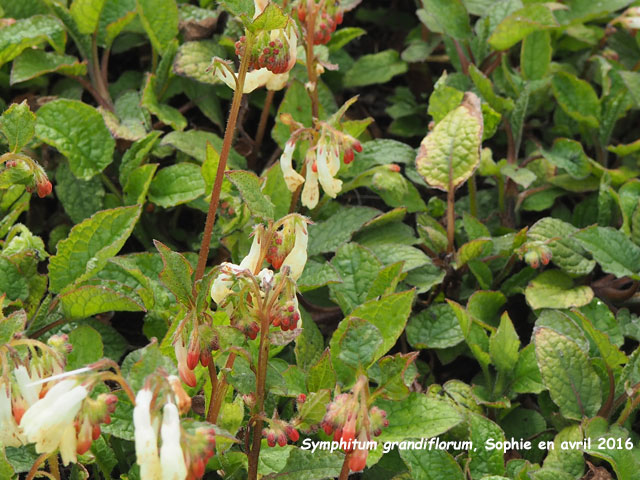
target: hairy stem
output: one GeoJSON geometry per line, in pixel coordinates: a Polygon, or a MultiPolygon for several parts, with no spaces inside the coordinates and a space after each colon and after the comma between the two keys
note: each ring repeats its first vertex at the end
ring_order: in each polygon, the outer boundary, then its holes
{"type": "Polygon", "coordinates": [[[38,471],[39,468],[45,461],[50,454],[48,453],[44,453],[38,457],[34,462],[32,466],[27,475],[26,480],[32,480],[35,476],[38,471]]]}
{"type": "Polygon", "coordinates": [[[60,473],[57,453],[53,453],[48,459],[48,462],[50,470],[51,473],[56,480],[60,480],[60,473]]]}
{"type": "Polygon", "coordinates": [[[455,246],[454,247],[455,233],[455,191],[452,185],[450,184],[447,194],[447,230],[448,246],[447,251],[450,253],[454,252],[455,246]]]}
{"type": "MultiPolygon", "coordinates": [[[[211,423],[216,423],[221,408],[222,402],[225,397],[228,384],[225,375],[217,383],[217,387],[215,391],[212,388],[212,396],[208,413],[207,414],[207,420],[211,423]]],[[[225,365],[225,369],[231,369],[235,361],[236,354],[232,352],[229,356],[225,365]]]]}
{"type": "MultiPolygon", "coordinates": [[[[203,277],[209,252],[212,232],[220,196],[223,178],[235,131],[236,124],[243,94],[243,90],[246,76],[248,70],[250,55],[244,55],[241,60],[236,89],[235,89],[224,137],[221,153],[208,211],[206,219],[204,232],[194,279],[194,284],[203,277]]],[[[249,51],[253,42],[253,36],[247,31],[246,40],[246,51],[249,51]]]]}
{"type": "Polygon", "coordinates": [[[625,423],[630,415],[640,404],[640,394],[627,404],[621,414],[616,423],[621,426],[625,423]]]}
{"type": "Polygon", "coordinates": [[[258,154],[262,144],[271,107],[275,93],[275,91],[267,90],[265,101],[261,114],[257,131],[255,142],[254,150],[256,154],[258,154]]]}
{"type": "Polygon", "coordinates": [[[477,197],[476,177],[474,173],[470,178],[468,182],[469,196],[470,208],[470,212],[473,217],[477,218],[478,214],[477,197]]]}
{"type": "Polygon", "coordinates": [[[349,459],[351,454],[347,453],[345,456],[343,464],[340,472],[339,479],[337,480],[345,480],[348,478],[349,472],[350,471],[348,463],[349,463],[349,459]]]}
{"type": "Polygon", "coordinates": [[[256,374],[256,404],[257,414],[253,428],[253,437],[251,450],[249,454],[249,461],[248,476],[249,480],[257,480],[257,475],[258,461],[260,450],[263,425],[264,405],[266,385],[266,377],[269,353],[269,340],[268,336],[269,326],[269,315],[263,310],[261,321],[261,328],[259,352],[258,367],[256,374]]]}

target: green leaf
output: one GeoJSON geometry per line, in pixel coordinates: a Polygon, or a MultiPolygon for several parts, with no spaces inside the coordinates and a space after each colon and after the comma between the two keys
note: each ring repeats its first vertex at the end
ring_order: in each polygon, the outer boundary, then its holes
{"type": "Polygon", "coordinates": [[[9,145],[9,151],[17,153],[29,143],[35,134],[35,127],[36,117],[30,110],[26,100],[19,104],[13,103],[0,117],[0,130],[5,137],[9,145]]]}
{"type": "Polygon", "coordinates": [[[488,40],[489,44],[496,50],[505,50],[511,47],[530,34],[539,31],[559,26],[551,10],[545,5],[538,3],[534,3],[525,6],[505,18],[495,29],[488,40]]]}
{"type": "Polygon", "coordinates": [[[402,271],[403,267],[403,262],[396,262],[381,269],[378,273],[370,287],[366,299],[369,300],[379,296],[384,296],[395,292],[398,284],[405,276],[402,271]]]}
{"type": "Polygon", "coordinates": [[[289,20],[288,17],[277,4],[269,2],[264,10],[247,26],[248,30],[255,34],[261,31],[268,31],[282,29],[286,26],[289,20]]]}
{"type": "Polygon", "coordinates": [[[337,284],[342,282],[342,279],[334,267],[329,262],[319,262],[312,259],[308,259],[306,264],[302,276],[297,280],[296,284],[302,293],[303,292],[313,290],[328,285],[337,284]]]}
{"type": "Polygon", "coordinates": [[[560,71],[553,76],[552,83],[552,88],[557,101],[566,114],[575,120],[591,128],[598,128],[599,124],[600,110],[600,102],[594,90],[589,83],[576,77],[576,76],[566,72],[560,71]]]}
{"type": "Polygon", "coordinates": [[[102,358],[103,356],[103,344],[101,336],[96,330],[91,327],[86,325],[82,325],[69,333],[69,342],[73,347],[67,358],[67,370],[72,370],[86,366],[102,358]]]}
{"type": "Polygon", "coordinates": [[[343,83],[346,88],[360,87],[370,85],[386,83],[392,78],[397,75],[406,73],[408,69],[407,63],[402,60],[396,50],[389,49],[373,54],[362,55],[345,73],[343,83]]]}
{"type": "Polygon", "coordinates": [[[517,363],[520,341],[512,322],[507,312],[502,315],[499,327],[491,336],[489,342],[489,351],[491,356],[492,362],[498,371],[504,373],[508,373],[512,371],[517,363]]]}
{"type": "Polygon", "coordinates": [[[59,20],[52,16],[46,15],[36,15],[29,18],[19,19],[13,24],[0,29],[0,66],[12,60],[27,48],[33,47],[37,46],[46,41],[59,53],[63,53],[65,45],[66,37],[63,26],[59,20]]]}
{"type": "Polygon", "coordinates": [[[141,213],[141,206],[133,206],[105,210],[97,213],[90,218],[73,227],[68,237],[57,244],[57,255],[50,258],[49,266],[50,288],[54,293],[59,293],[70,284],[88,279],[104,267],[109,258],[117,254],[131,233],[141,213]]]}
{"type": "Polygon", "coordinates": [[[385,265],[393,264],[399,262],[403,262],[403,272],[407,272],[422,267],[429,266],[433,266],[431,259],[421,250],[412,246],[393,243],[381,243],[370,245],[370,248],[379,260],[385,265]]]}
{"type": "Polygon", "coordinates": [[[135,169],[143,164],[149,154],[155,146],[162,132],[158,131],[152,131],[143,138],[133,143],[129,149],[125,153],[122,159],[119,170],[119,180],[121,185],[126,185],[131,174],[135,169]]]}
{"type": "Polygon", "coordinates": [[[378,385],[377,390],[384,398],[394,400],[401,400],[407,397],[410,391],[408,387],[413,381],[415,374],[404,377],[408,370],[418,355],[417,351],[412,353],[404,354],[399,353],[392,356],[383,357],[368,373],[371,378],[374,370],[380,373],[376,375],[375,380],[378,385]]]}
{"type": "Polygon", "coordinates": [[[5,317],[0,310],[0,344],[4,345],[13,339],[15,334],[21,334],[25,329],[27,318],[26,312],[24,310],[20,310],[11,313],[8,317],[5,317]]]}
{"type": "Polygon", "coordinates": [[[595,266],[595,262],[587,257],[587,252],[573,236],[579,230],[572,225],[559,219],[547,217],[540,220],[533,225],[526,234],[531,240],[543,242],[551,249],[552,256],[551,261],[565,272],[572,275],[585,275],[591,272],[595,266]]]}
{"type": "Polygon", "coordinates": [[[355,377],[359,371],[365,371],[373,364],[376,351],[379,348],[383,341],[380,330],[369,322],[358,318],[348,318],[344,320],[346,324],[342,331],[342,334],[335,343],[332,338],[332,356],[334,359],[334,365],[340,376],[344,378],[344,374],[341,373],[345,366],[353,371],[355,377]]]}
{"type": "Polygon", "coordinates": [[[376,405],[386,411],[389,422],[389,426],[382,431],[378,441],[401,441],[407,439],[429,438],[442,434],[460,423],[463,419],[458,410],[450,403],[418,393],[412,393],[403,401],[389,400],[377,400],[376,405]]]}
{"type": "Polygon", "coordinates": [[[306,371],[319,360],[323,352],[324,346],[324,339],[322,334],[309,314],[301,308],[302,333],[296,337],[294,350],[297,366],[306,371]]]}
{"type": "Polygon", "coordinates": [[[202,40],[182,43],[179,48],[174,61],[173,70],[176,74],[193,79],[206,84],[218,84],[221,82],[207,69],[211,64],[212,57],[225,57],[224,49],[215,40],[202,40]]]}
{"type": "Polygon", "coordinates": [[[461,469],[457,462],[447,451],[443,450],[429,449],[424,451],[409,449],[399,451],[401,457],[408,467],[411,473],[411,478],[417,480],[439,480],[443,479],[454,480],[464,480],[465,478],[461,469]]]}
{"type": "Polygon", "coordinates": [[[95,32],[97,28],[99,19],[106,0],[73,0],[70,8],[70,12],[77,25],[79,32],[83,34],[91,34],[95,32]]]}
{"type": "MultiPolygon", "coordinates": [[[[341,322],[331,338],[331,350],[332,360],[338,374],[341,374],[336,364],[338,351],[338,345],[353,318],[362,319],[377,327],[382,335],[383,340],[375,350],[372,361],[376,361],[390,350],[401,334],[409,316],[414,295],[414,290],[389,295],[380,299],[368,301],[357,308],[350,315],[341,322]]],[[[346,383],[355,378],[349,378],[345,375],[341,380],[346,383]]]]}
{"type": "MultiPolygon", "coordinates": [[[[163,123],[170,126],[175,130],[183,131],[187,124],[187,119],[181,114],[179,110],[164,103],[161,103],[156,94],[157,85],[157,77],[153,74],[148,74],[147,79],[142,94],[142,100],[141,105],[158,118],[163,123]]],[[[152,0],[143,0],[147,2],[152,0]]]]}
{"type": "Polygon", "coordinates": [[[336,375],[331,360],[329,349],[326,349],[321,356],[317,363],[309,368],[307,379],[307,387],[310,392],[316,392],[325,389],[333,389],[336,383],[336,375]]]}
{"type": "Polygon", "coordinates": [[[529,283],[525,290],[525,296],[528,303],[533,309],[548,308],[564,308],[577,307],[588,304],[593,298],[594,294],[592,290],[589,286],[573,286],[573,282],[568,275],[558,270],[547,270],[539,275],[529,283]]]}
{"type": "Polygon", "coordinates": [[[585,453],[608,462],[619,479],[639,480],[640,476],[640,462],[636,454],[638,446],[634,438],[630,436],[629,432],[624,428],[615,424],[609,427],[606,420],[600,417],[596,417],[585,423],[585,437],[590,438],[592,441],[588,449],[585,449],[585,453]],[[631,439],[632,448],[627,448],[627,439],[631,439]],[[604,439],[604,443],[599,439],[604,439]],[[624,444],[624,448],[619,447],[624,444]]]}
{"type": "Polygon", "coordinates": [[[177,4],[175,0],[136,0],[139,17],[144,28],[154,48],[162,55],[173,39],[178,36],[178,32],[179,14],[177,4]]]}
{"type": "Polygon", "coordinates": [[[331,35],[331,38],[327,46],[331,52],[339,51],[340,49],[353,40],[367,33],[364,29],[356,27],[347,27],[338,30],[331,35]]]}
{"type": "Polygon", "coordinates": [[[35,131],[39,139],[55,148],[61,153],[68,158],[71,170],[76,177],[84,180],[88,180],[105,169],[112,162],[115,146],[115,142],[106,126],[102,117],[96,109],[80,101],[63,99],[58,99],[44,105],[38,110],[35,131]]]}
{"type": "Polygon", "coordinates": [[[635,279],[640,279],[640,247],[636,245],[623,233],[610,227],[602,227],[594,225],[578,232],[574,236],[599,264],[606,273],[610,273],[619,277],[628,276],[635,279]]]}
{"type": "Polygon", "coordinates": [[[145,200],[153,178],[159,164],[147,164],[139,167],[132,171],[123,189],[125,204],[128,205],[143,204],[145,200]]]}
{"type": "Polygon", "coordinates": [[[416,167],[418,172],[430,186],[446,191],[453,190],[466,181],[473,173],[479,164],[483,125],[480,109],[480,102],[477,96],[469,92],[459,107],[448,113],[422,141],[416,160],[416,167]]]}
{"type": "Polygon", "coordinates": [[[479,478],[485,475],[503,475],[505,472],[505,462],[503,458],[503,450],[499,449],[486,449],[484,446],[487,440],[493,440],[494,442],[505,441],[504,433],[498,425],[489,419],[481,415],[473,413],[468,413],[468,419],[471,436],[470,439],[474,445],[478,446],[468,453],[471,460],[469,465],[469,469],[473,478],[479,478]]]}
{"type": "Polygon", "coordinates": [[[355,243],[350,243],[340,246],[331,262],[343,282],[329,286],[330,296],[341,308],[344,314],[348,314],[368,299],[368,293],[380,269],[381,265],[371,251],[355,243]]]}
{"type": "Polygon", "coordinates": [[[591,174],[590,159],[586,155],[580,143],[573,140],[562,138],[554,140],[554,145],[550,151],[542,150],[542,156],[556,166],[565,170],[571,177],[579,180],[587,177],[591,174]]]}
{"type": "Polygon", "coordinates": [[[226,173],[226,175],[229,179],[238,189],[244,201],[254,216],[265,220],[274,219],[274,211],[275,207],[269,198],[262,193],[261,188],[261,180],[252,172],[241,170],[234,170],[226,173]]]}
{"type": "MultiPolygon", "coordinates": [[[[603,360],[611,369],[615,369],[621,365],[627,364],[628,360],[627,356],[618,349],[612,342],[607,334],[596,327],[584,313],[574,310],[571,312],[580,319],[584,331],[586,332],[590,339],[596,346],[603,360]]],[[[604,306],[608,310],[608,307],[604,306]]]]}
{"type": "Polygon", "coordinates": [[[421,349],[434,348],[447,348],[455,346],[464,341],[464,336],[455,313],[449,304],[445,303],[433,305],[414,316],[409,320],[406,330],[407,340],[412,347],[421,349]]]}
{"type": "Polygon", "coordinates": [[[173,293],[177,300],[187,307],[193,303],[192,296],[192,276],[193,270],[190,264],[184,256],[179,253],[173,251],[165,245],[154,239],[154,244],[161,255],[164,267],[160,275],[160,279],[165,286],[173,293]]]}
{"type": "Polygon", "coordinates": [[[541,79],[546,76],[551,61],[552,55],[551,36],[549,31],[542,30],[540,31],[535,31],[530,34],[523,40],[520,57],[520,62],[522,74],[525,79],[531,81],[541,79]]]}
{"type": "Polygon", "coordinates": [[[559,408],[563,416],[570,419],[580,420],[585,416],[594,417],[600,408],[602,392],[600,379],[591,365],[587,356],[573,340],[550,329],[545,327],[534,330],[534,338],[536,354],[541,374],[545,385],[549,390],[552,399],[559,408]]]}
{"type": "Polygon", "coordinates": [[[70,217],[74,224],[84,220],[103,208],[105,191],[101,181],[97,176],[87,181],[78,179],[73,175],[67,162],[61,162],[56,172],[56,183],[55,187],[56,195],[68,216],[70,217]]]}
{"type": "Polygon", "coordinates": [[[182,162],[162,169],[158,172],[152,181],[149,190],[149,200],[153,203],[165,208],[173,207],[193,200],[203,195],[205,191],[205,184],[202,176],[200,167],[192,163],[182,162]]]}
{"type": "Polygon", "coordinates": [[[314,452],[297,448],[293,448],[287,460],[285,467],[277,473],[262,476],[263,480],[317,480],[329,478],[335,478],[339,476],[344,459],[344,454],[325,450],[317,450],[314,452]]]}
{"type": "Polygon", "coordinates": [[[18,57],[13,61],[10,79],[10,84],[12,85],[29,80],[50,73],[58,73],[71,76],[84,76],[87,72],[87,64],[79,61],[76,57],[68,55],[63,55],[53,52],[47,52],[37,49],[27,49],[18,57]]]}
{"type": "Polygon", "coordinates": [[[110,288],[109,283],[105,282],[104,284],[98,285],[89,285],[81,286],[60,295],[60,302],[65,316],[70,319],[84,319],[101,313],[117,311],[146,311],[141,301],[135,294],[135,299],[132,289],[127,296],[124,292],[126,289],[118,289],[110,288]]]}
{"type": "Polygon", "coordinates": [[[532,342],[520,351],[520,353],[513,374],[514,379],[510,389],[517,393],[531,393],[538,394],[545,389],[535,355],[535,347],[532,342]]]}
{"type": "Polygon", "coordinates": [[[501,113],[507,112],[512,110],[514,106],[512,99],[502,97],[496,94],[492,83],[475,65],[471,64],[469,68],[470,77],[483,98],[492,108],[501,113]]]}
{"type": "Polygon", "coordinates": [[[321,253],[325,253],[334,251],[343,244],[348,242],[353,234],[361,228],[366,223],[380,213],[378,210],[368,207],[361,207],[343,207],[325,221],[315,223],[308,227],[309,237],[308,253],[311,256],[321,253]]]}
{"type": "MultiPolygon", "coordinates": [[[[205,163],[207,143],[210,143],[218,153],[221,151],[223,139],[211,132],[196,130],[190,130],[186,131],[177,131],[171,132],[163,137],[161,145],[170,145],[182,152],[192,157],[201,164],[205,163]]],[[[240,155],[232,149],[229,155],[228,164],[231,168],[246,168],[246,160],[240,155]]]]}
{"type": "Polygon", "coordinates": [[[439,26],[439,32],[457,39],[464,40],[470,38],[472,33],[466,8],[461,0],[423,0],[424,8],[433,21],[439,26]]]}

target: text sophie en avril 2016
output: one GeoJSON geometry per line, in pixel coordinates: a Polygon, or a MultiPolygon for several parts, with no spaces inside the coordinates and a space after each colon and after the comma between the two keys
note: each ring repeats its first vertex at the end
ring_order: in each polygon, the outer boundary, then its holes
{"type": "MultiPolygon", "coordinates": [[[[301,448],[313,452],[317,450],[334,452],[340,450],[350,451],[359,449],[372,451],[381,446],[384,454],[394,449],[403,450],[440,450],[477,451],[478,447],[474,445],[472,441],[446,441],[436,437],[418,439],[416,440],[392,441],[379,442],[375,441],[365,441],[351,440],[347,442],[343,440],[337,441],[315,441],[309,438],[303,440],[301,448]]],[[[557,447],[561,450],[598,450],[633,449],[633,442],[629,439],[605,437],[595,439],[587,438],[580,441],[564,441],[557,447]]],[[[501,450],[505,452],[509,450],[530,450],[534,448],[541,450],[555,450],[557,446],[554,441],[534,441],[512,438],[504,441],[491,439],[487,439],[482,446],[485,450],[501,450]]]]}

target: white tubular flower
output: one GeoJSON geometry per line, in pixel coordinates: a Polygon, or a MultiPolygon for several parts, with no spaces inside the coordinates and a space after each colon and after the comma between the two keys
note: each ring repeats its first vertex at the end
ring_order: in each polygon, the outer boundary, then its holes
{"type": "Polygon", "coordinates": [[[306,180],[292,167],[292,159],[296,144],[294,142],[288,141],[285,146],[284,151],[280,158],[280,164],[287,187],[292,193],[306,180]]]}
{"type": "Polygon", "coordinates": [[[163,409],[163,418],[161,430],[162,445],[160,453],[160,461],[162,469],[162,480],[184,480],[187,476],[187,470],[180,442],[181,434],[179,414],[178,410],[175,404],[171,403],[166,403],[163,409]]]}
{"type": "Polygon", "coordinates": [[[295,226],[295,242],[292,249],[284,260],[282,266],[289,266],[290,270],[290,275],[295,281],[302,275],[307,259],[307,253],[308,235],[305,222],[298,219],[295,226]]]}
{"type": "Polygon", "coordinates": [[[157,480],[161,478],[161,468],[157,446],[157,437],[156,432],[151,422],[151,416],[150,407],[153,396],[153,391],[146,389],[141,389],[136,396],[136,405],[134,409],[133,416],[135,435],[135,445],[137,462],[140,467],[140,476],[142,480],[157,480]]]}
{"type": "MultiPolygon", "coordinates": [[[[243,93],[246,94],[250,93],[258,88],[266,85],[269,80],[271,80],[274,74],[265,68],[259,68],[261,69],[251,71],[246,74],[243,89],[243,93]]],[[[226,68],[216,68],[215,73],[216,77],[222,81],[228,86],[234,90],[236,89],[236,83],[232,74],[226,68]]]]}
{"type": "Polygon", "coordinates": [[[16,422],[12,412],[11,391],[11,387],[9,383],[7,384],[0,384],[0,444],[5,446],[16,447],[20,446],[26,443],[24,438],[16,422]]]}
{"type": "MultiPolygon", "coordinates": [[[[52,453],[58,449],[69,426],[73,427],[73,422],[83,403],[88,393],[87,389],[83,385],[78,385],[76,380],[68,379],[61,382],[52,387],[43,398],[34,403],[25,413],[21,420],[20,425],[28,441],[36,443],[36,453],[52,453]]],[[[70,460],[68,458],[62,460],[70,460]]]]}
{"type": "Polygon", "coordinates": [[[34,385],[33,383],[39,380],[37,373],[31,378],[25,366],[20,365],[13,372],[15,378],[20,392],[29,407],[39,400],[39,395],[43,384],[39,383],[34,385]]]}
{"type": "Polygon", "coordinates": [[[330,148],[328,151],[328,155],[327,162],[329,170],[331,176],[335,176],[338,172],[340,168],[340,159],[339,152],[337,148],[330,148]]]}
{"type": "Polygon", "coordinates": [[[330,172],[329,163],[330,160],[328,154],[327,147],[321,144],[318,148],[318,154],[316,158],[316,162],[318,173],[319,181],[323,188],[326,194],[333,198],[335,198],[342,188],[342,181],[334,178],[330,172]]]}
{"type": "Polygon", "coordinates": [[[186,346],[181,336],[175,341],[174,348],[175,353],[178,364],[178,368],[180,377],[184,383],[192,387],[195,387],[197,382],[194,371],[189,369],[187,360],[188,354],[186,346]]]}
{"type": "Polygon", "coordinates": [[[254,274],[260,265],[257,265],[261,258],[261,252],[262,248],[261,243],[261,230],[255,230],[254,233],[253,243],[247,256],[243,259],[239,265],[240,269],[249,270],[250,274],[254,274]]]}
{"type": "Polygon", "coordinates": [[[70,463],[75,463],[77,460],[76,451],[77,453],[77,439],[75,426],[71,423],[65,427],[61,437],[60,447],[59,447],[63,465],[67,465],[70,463]]]}
{"type": "Polygon", "coordinates": [[[319,199],[318,174],[308,165],[304,187],[301,196],[301,200],[303,205],[310,209],[315,208],[318,203],[319,199]]]}

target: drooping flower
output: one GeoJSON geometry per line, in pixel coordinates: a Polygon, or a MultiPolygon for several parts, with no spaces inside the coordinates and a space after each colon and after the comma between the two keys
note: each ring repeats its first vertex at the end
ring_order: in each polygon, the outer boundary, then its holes
{"type": "Polygon", "coordinates": [[[295,150],[296,144],[295,142],[288,141],[285,146],[283,153],[280,159],[280,164],[287,187],[291,191],[295,191],[306,180],[292,167],[292,158],[295,150]]]}
{"type": "Polygon", "coordinates": [[[194,371],[188,367],[188,352],[181,334],[179,335],[174,344],[174,349],[178,365],[179,374],[183,382],[192,387],[195,387],[197,382],[194,371]]]}
{"type": "Polygon", "coordinates": [[[36,453],[52,453],[60,448],[64,466],[76,460],[76,441],[74,421],[88,393],[87,387],[78,384],[76,379],[65,379],[53,386],[44,397],[36,402],[26,411],[21,420],[20,425],[28,441],[36,444],[36,453]]]}
{"type": "Polygon", "coordinates": [[[133,418],[135,433],[135,444],[137,463],[140,467],[140,475],[142,480],[151,479],[160,479],[161,469],[157,446],[157,434],[151,420],[151,402],[153,398],[153,392],[148,389],[141,389],[136,396],[136,404],[133,414],[133,418]]]}
{"type": "Polygon", "coordinates": [[[293,247],[283,262],[281,266],[288,266],[290,270],[289,274],[294,280],[298,280],[302,274],[307,260],[307,255],[308,235],[305,221],[298,220],[295,225],[295,239],[293,247]]]}
{"type": "Polygon", "coordinates": [[[168,402],[163,409],[163,417],[161,431],[162,444],[160,452],[160,461],[162,469],[162,480],[184,480],[187,476],[187,470],[181,445],[181,429],[178,409],[175,404],[168,402]]]}

